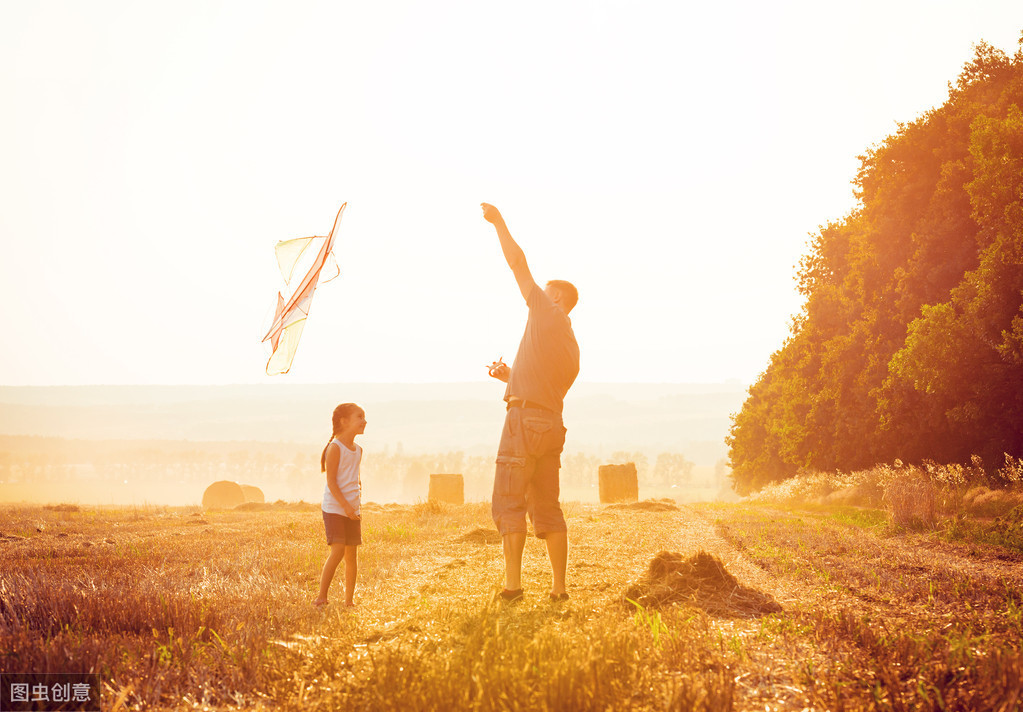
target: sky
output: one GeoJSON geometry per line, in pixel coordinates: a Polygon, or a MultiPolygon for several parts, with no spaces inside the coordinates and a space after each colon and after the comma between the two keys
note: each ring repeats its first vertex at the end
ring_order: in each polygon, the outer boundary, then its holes
{"type": "Polygon", "coordinates": [[[450,2],[132,2],[0,2],[0,302],[7,334],[0,355],[0,385],[454,382],[486,380],[485,365],[500,356],[511,362],[525,323],[526,308],[479,203],[499,207],[538,281],[570,279],[581,293],[572,317],[581,352],[581,382],[753,382],[783,342],[801,303],[795,288],[795,270],[813,232],[855,208],[851,184],[864,151],[947,98],[947,91],[981,40],[1014,54],[1023,26],[1023,4],[1017,0],[818,2],[450,2]],[[319,288],[290,374],[268,377],[266,333],[281,282],[272,251],[277,240],[326,234],[341,203],[348,202],[335,251],[341,277],[319,288]]]}

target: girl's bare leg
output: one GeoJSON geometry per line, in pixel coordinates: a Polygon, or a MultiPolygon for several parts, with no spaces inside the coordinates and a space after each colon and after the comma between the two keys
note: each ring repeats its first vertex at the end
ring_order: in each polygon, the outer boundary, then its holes
{"type": "Polygon", "coordinates": [[[329,588],[336,570],[341,561],[345,557],[346,547],[341,543],[332,543],[330,553],[323,566],[321,574],[319,593],[318,597],[314,600],[314,605],[324,605],[327,601],[329,588]]]}
{"type": "Polygon", "coordinates": [[[347,606],[354,606],[353,598],[356,586],[358,570],[358,546],[346,546],[344,557],[346,564],[346,582],[345,593],[347,606]]]}

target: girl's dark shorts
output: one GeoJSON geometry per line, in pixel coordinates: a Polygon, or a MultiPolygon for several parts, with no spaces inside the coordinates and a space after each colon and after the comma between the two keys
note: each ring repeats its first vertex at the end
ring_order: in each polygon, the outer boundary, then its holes
{"type": "Polygon", "coordinates": [[[356,546],[361,545],[361,520],[354,520],[339,514],[325,512],[321,510],[323,517],[327,544],[339,543],[348,546],[356,546]]]}

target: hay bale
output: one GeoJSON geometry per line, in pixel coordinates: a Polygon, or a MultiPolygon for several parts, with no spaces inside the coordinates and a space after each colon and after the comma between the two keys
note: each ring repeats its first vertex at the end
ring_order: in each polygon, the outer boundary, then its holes
{"type": "Polygon", "coordinates": [[[638,502],[638,476],[635,464],[631,462],[626,464],[611,464],[599,466],[598,470],[599,480],[599,503],[638,502]]]}
{"type": "Polygon", "coordinates": [[[772,596],[740,584],[717,557],[702,550],[687,558],[680,553],[661,551],[652,560],[645,575],[640,581],[629,586],[624,595],[627,604],[632,602],[645,607],[655,607],[680,602],[687,602],[698,606],[713,614],[731,616],[758,616],[782,611],[782,608],[772,596]]]}
{"type": "Polygon", "coordinates": [[[464,482],[462,474],[430,474],[428,501],[435,502],[441,502],[460,505],[464,503],[464,482]]]}
{"type": "Polygon", "coordinates": [[[203,509],[223,509],[232,508],[245,503],[245,495],[243,489],[238,483],[231,481],[217,481],[208,486],[203,494],[202,503],[203,509]]]}
{"type": "Polygon", "coordinates": [[[246,503],[265,503],[265,496],[261,489],[255,486],[242,484],[240,486],[244,495],[246,503]]]}

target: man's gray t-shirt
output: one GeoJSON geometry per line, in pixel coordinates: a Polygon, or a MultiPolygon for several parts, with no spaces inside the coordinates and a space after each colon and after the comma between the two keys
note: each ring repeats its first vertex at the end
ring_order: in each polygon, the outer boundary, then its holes
{"type": "Polygon", "coordinates": [[[540,404],[558,413],[562,412],[564,399],[579,372],[579,350],[569,318],[547,295],[539,286],[535,284],[527,301],[529,312],[525,331],[511,368],[511,372],[505,395],[505,401],[512,397],[540,404]]]}

